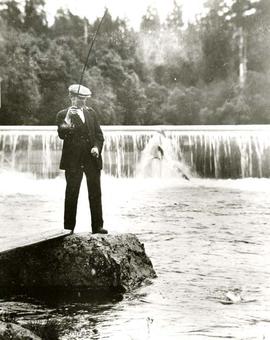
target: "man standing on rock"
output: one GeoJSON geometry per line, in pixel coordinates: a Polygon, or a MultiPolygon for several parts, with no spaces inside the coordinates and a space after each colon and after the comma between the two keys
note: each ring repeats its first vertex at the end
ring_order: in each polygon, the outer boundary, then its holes
{"type": "Polygon", "coordinates": [[[91,92],[89,88],[78,84],[74,84],[69,87],[69,95],[72,105],[68,108],[58,112],[56,120],[59,137],[64,140],[60,165],[60,169],[65,170],[66,186],[64,216],[64,228],[71,231],[73,233],[76,223],[77,204],[83,172],[86,176],[92,226],[92,233],[108,234],[107,230],[103,229],[102,205],[101,198],[100,174],[102,167],[102,159],[101,155],[104,139],[103,134],[97,119],[95,111],[90,107],[85,106],[87,98],[91,97],[91,92]]]}

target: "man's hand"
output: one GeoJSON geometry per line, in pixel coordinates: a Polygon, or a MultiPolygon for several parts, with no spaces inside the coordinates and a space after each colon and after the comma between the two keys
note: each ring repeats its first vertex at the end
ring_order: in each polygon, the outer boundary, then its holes
{"type": "Polygon", "coordinates": [[[78,108],[74,106],[72,106],[69,108],[68,115],[71,116],[78,113],[78,108]]]}
{"type": "Polygon", "coordinates": [[[68,126],[73,128],[74,126],[73,118],[77,113],[77,108],[73,106],[71,107],[70,107],[66,115],[65,120],[65,121],[68,126]]]}
{"type": "Polygon", "coordinates": [[[97,158],[99,157],[99,151],[97,147],[93,147],[91,150],[92,157],[93,156],[97,158]]]}

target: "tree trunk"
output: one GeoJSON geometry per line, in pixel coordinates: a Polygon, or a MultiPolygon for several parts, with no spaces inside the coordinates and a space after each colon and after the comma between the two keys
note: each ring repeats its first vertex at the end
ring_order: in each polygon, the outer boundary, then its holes
{"type": "Polygon", "coordinates": [[[239,29],[239,82],[240,88],[242,91],[245,85],[247,70],[247,47],[246,34],[243,29],[244,28],[240,26],[239,29]]]}

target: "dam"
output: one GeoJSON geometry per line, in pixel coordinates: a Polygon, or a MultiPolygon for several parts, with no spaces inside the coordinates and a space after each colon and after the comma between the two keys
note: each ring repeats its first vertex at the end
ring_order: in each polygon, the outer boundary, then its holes
{"type": "MultiPolygon", "coordinates": [[[[136,177],[140,169],[139,164],[152,155],[144,155],[150,142],[166,149],[166,154],[170,154],[170,160],[184,164],[194,176],[205,178],[225,178],[270,177],[270,125],[239,125],[229,126],[103,126],[105,141],[103,150],[104,170],[105,174],[116,177],[136,177]]],[[[0,126],[0,165],[1,169],[30,173],[39,178],[55,178],[59,173],[59,163],[62,146],[62,141],[58,138],[56,126],[0,126]]]]}

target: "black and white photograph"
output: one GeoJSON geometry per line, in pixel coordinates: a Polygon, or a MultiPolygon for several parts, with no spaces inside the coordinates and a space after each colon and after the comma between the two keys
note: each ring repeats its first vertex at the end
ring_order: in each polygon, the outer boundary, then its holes
{"type": "Polygon", "coordinates": [[[270,340],[270,0],[0,0],[0,340],[207,340],[211,339],[270,340]]]}

